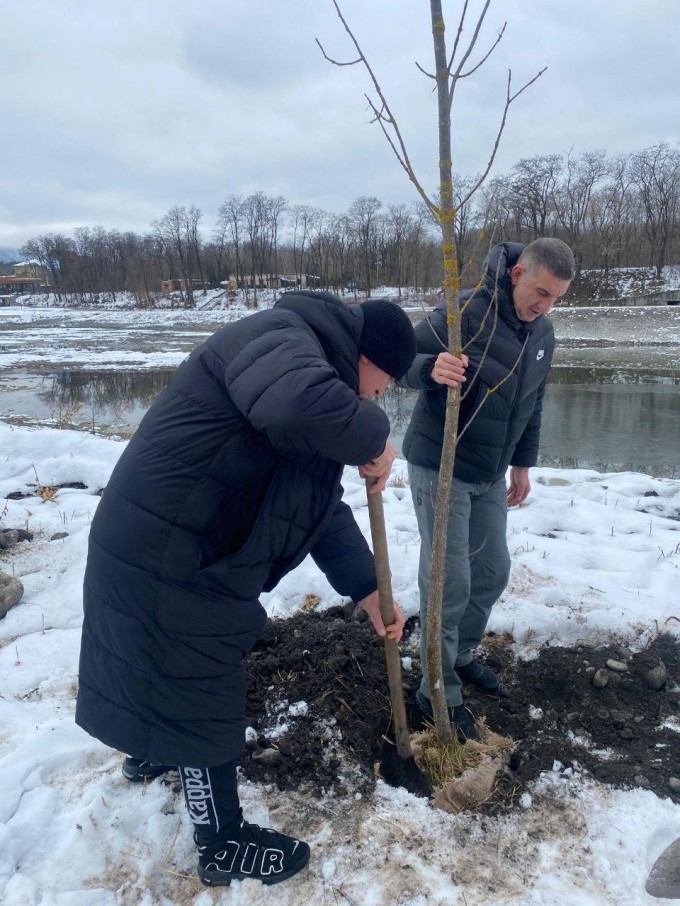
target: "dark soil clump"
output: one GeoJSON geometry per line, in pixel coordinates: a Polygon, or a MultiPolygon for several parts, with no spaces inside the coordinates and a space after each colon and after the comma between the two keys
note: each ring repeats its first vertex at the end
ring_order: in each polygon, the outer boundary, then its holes
{"type": "Polygon", "coordinates": [[[248,721],[258,734],[258,746],[249,746],[251,757],[241,762],[245,774],[252,779],[275,781],[281,790],[308,785],[320,792],[371,792],[375,782],[375,769],[390,722],[389,694],[383,643],[365,623],[348,620],[342,608],[334,608],[321,613],[300,613],[286,620],[269,622],[261,639],[246,661],[248,721]],[[261,746],[277,748],[282,757],[270,765],[262,757],[261,746]],[[287,709],[305,711],[300,702],[306,703],[307,712],[292,716],[287,709]],[[278,732],[285,723],[289,730],[280,736],[278,732]]]}
{"type": "MultiPolygon", "coordinates": [[[[680,778],[680,641],[671,635],[661,635],[646,650],[635,655],[620,645],[575,648],[545,647],[534,661],[515,660],[507,638],[489,635],[479,653],[479,659],[499,673],[512,692],[510,699],[494,699],[466,686],[466,703],[477,718],[484,716],[491,729],[514,738],[518,744],[491,807],[509,805],[526,784],[545,772],[568,769],[587,771],[599,781],[621,787],[643,787],[680,802],[680,794],[669,785],[670,778],[680,778]],[[667,668],[664,681],[658,690],[649,683],[659,681],[659,661],[667,668]],[[592,683],[596,672],[607,678],[601,688],[592,683]]],[[[398,763],[390,741],[390,708],[383,643],[366,623],[353,620],[349,609],[335,608],[321,612],[299,613],[289,619],[269,622],[263,637],[246,661],[248,721],[253,730],[241,767],[249,779],[276,783],[280,789],[304,788],[317,794],[364,795],[372,791],[380,763],[385,780],[417,792],[420,781],[398,763]]],[[[402,675],[411,730],[422,728],[422,718],[413,698],[420,679],[417,617],[408,621],[401,647],[402,655],[412,658],[413,668],[402,675]]]]}

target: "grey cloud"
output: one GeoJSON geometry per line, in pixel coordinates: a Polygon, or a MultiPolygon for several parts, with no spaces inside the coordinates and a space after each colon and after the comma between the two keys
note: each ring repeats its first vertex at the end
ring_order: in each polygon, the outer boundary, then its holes
{"type": "MultiPolygon", "coordinates": [[[[363,94],[372,90],[366,73],[358,67],[335,67],[324,61],[313,39],[318,35],[331,55],[346,61],[354,53],[329,0],[297,0],[293,7],[278,0],[144,0],[121,0],[115,6],[70,0],[11,0],[3,11],[3,69],[6,86],[0,99],[0,125],[13,141],[0,143],[0,244],[15,246],[40,229],[81,224],[141,230],[173,204],[195,204],[204,210],[206,228],[211,226],[223,197],[260,190],[336,211],[344,210],[360,194],[375,195],[385,202],[414,201],[417,197],[370,117],[363,94]]],[[[513,106],[494,172],[502,172],[523,156],[602,147],[611,153],[635,150],[661,140],[678,141],[676,51],[674,46],[677,0],[620,0],[616,3],[593,3],[589,0],[506,0],[492,5],[479,48],[488,47],[505,16],[509,20],[505,39],[482,70],[461,86],[454,117],[454,162],[460,172],[475,172],[484,166],[496,131],[509,66],[517,85],[548,63],[549,71],[513,106]]],[[[431,82],[415,70],[414,60],[431,69],[432,50],[427,8],[391,0],[347,0],[342,5],[394,107],[422,183],[432,191],[437,178],[436,102],[431,82]]]]}

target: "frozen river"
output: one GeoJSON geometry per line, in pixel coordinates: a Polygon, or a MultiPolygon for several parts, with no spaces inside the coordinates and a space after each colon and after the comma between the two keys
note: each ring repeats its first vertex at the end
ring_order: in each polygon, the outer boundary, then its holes
{"type": "MultiPolygon", "coordinates": [[[[680,475],[680,309],[658,308],[576,309],[557,310],[554,315],[558,346],[544,410],[541,452],[543,464],[615,470],[630,469],[660,475],[680,475]]],[[[177,364],[203,339],[243,312],[215,311],[93,311],[89,310],[0,308],[0,417],[26,424],[70,424],[107,433],[133,432],[154,396],[162,389],[177,364]]],[[[414,402],[414,394],[395,389],[385,401],[393,426],[395,443],[399,444],[414,402]]]]}

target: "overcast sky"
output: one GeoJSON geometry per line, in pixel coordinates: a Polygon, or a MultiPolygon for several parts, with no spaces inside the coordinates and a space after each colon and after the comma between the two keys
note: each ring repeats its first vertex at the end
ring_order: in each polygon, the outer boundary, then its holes
{"type": "MultiPolygon", "coordinates": [[[[325,62],[314,40],[317,36],[334,59],[351,60],[354,52],[329,0],[6,0],[0,6],[2,86],[0,90],[0,246],[17,247],[36,234],[93,225],[143,231],[174,204],[199,206],[204,215],[202,230],[209,234],[222,199],[259,190],[340,213],[359,195],[376,195],[384,204],[416,201],[416,195],[369,114],[363,94],[371,89],[367,74],[359,66],[338,68],[325,62]]],[[[509,22],[503,41],[483,68],[463,84],[454,109],[454,167],[469,174],[485,166],[502,108],[508,67],[519,85],[547,64],[548,72],[513,105],[493,173],[507,172],[518,159],[536,154],[604,149],[611,153],[631,152],[665,140],[675,146],[680,136],[680,0],[493,0],[478,47],[486,50],[505,19],[509,22]]],[[[431,71],[433,54],[428,0],[342,0],[342,9],[381,82],[401,126],[420,180],[431,191],[437,182],[436,98],[431,81],[416,70],[415,61],[431,71]]],[[[450,42],[462,0],[444,0],[450,42]]],[[[473,13],[481,9],[481,0],[470,0],[473,13]]]]}

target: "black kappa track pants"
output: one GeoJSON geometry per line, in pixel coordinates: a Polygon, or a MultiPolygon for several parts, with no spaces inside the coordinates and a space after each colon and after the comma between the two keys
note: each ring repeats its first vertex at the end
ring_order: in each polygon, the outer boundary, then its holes
{"type": "Polygon", "coordinates": [[[222,839],[227,839],[241,824],[241,813],[237,789],[236,760],[218,766],[207,768],[179,766],[179,772],[188,812],[194,828],[197,843],[201,845],[210,845],[222,839]]]}

